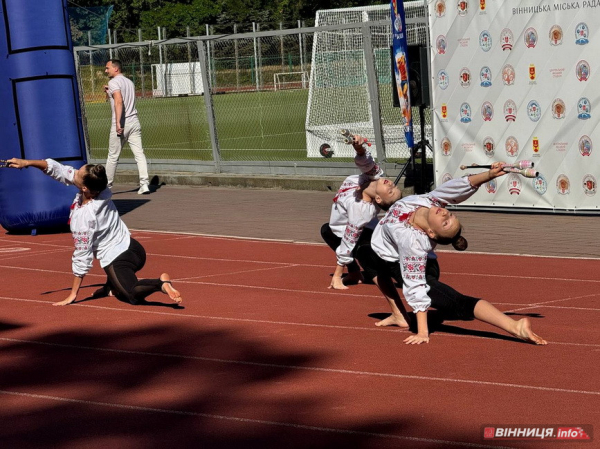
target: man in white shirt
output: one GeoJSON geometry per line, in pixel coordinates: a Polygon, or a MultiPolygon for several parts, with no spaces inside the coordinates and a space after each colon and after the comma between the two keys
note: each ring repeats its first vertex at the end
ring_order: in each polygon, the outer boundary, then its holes
{"type": "Polygon", "coordinates": [[[106,62],[105,71],[110,80],[104,87],[105,93],[110,101],[112,113],[112,121],[109,139],[109,148],[106,169],[108,180],[108,186],[112,187],[119,157],[125,141],[129,144],[137,164],[140,181],[140,187],[137,194],[150,194],[147,164],[142,145],[141,128],[135,105],[135,87],[132,81],[125,77],[122,73],[122,63],[115,58],[106,62]]]}

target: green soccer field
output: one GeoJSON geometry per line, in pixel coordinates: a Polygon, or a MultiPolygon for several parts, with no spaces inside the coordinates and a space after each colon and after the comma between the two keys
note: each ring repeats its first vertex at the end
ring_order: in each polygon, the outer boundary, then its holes
{"type": "MultiPolygon", "coordinates": [[[[305,120],[308,96],[308,89],[271,92],[230,93],[212,96],[222,160],[281,160],[306,160],[305,120]]],[[[154,159],[174,159],[213,160],[204,96],[138,99],[136,105],[142,126],[143,144],[147,157],[154,159]]],[[[92,158],[106,158],[111,114],[109,102],[86,104],[86,115],[92,158]]],[[[130,150],[126,147],[122,157],[132,157],[130,150]]]]}

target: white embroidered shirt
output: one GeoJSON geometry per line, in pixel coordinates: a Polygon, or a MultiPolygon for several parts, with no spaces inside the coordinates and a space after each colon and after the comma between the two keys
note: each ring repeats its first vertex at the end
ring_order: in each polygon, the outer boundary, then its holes
{"type": "MultiPolygon", "coordinates": [[[[112,195],[111,189],[106,188],[94,199],[82,205],[83,196],[81,192],[77,193],[71,207],[69,223],[75,247],[72,259],[72,270],[74,275],[82,277],[91,269],[94,256],[98,259],[102,268],[110,264],[118,256],[129,248],[130,242],[130,233],[127,227],[121,219],[115,206],[111,199],[112,195]]],[[[73,180],[76,170],[72,167],[63,165],[51,159],[46,159],[48,167],[45,173],[65,185],[73,185],[73,180]]]]}
{"type": "Polygon", "coordinates": [[[398,201],[392,205],[386,214],[376,227],[372,236],[371,245],[375,253],[384,260],[392,262],[399,262],[403,281],[403,292],[408,304],[415,312],[427,310],[431,304],[431,300],[428,295],[429,287],[426,282],[425,271],[428,254],[435,249],[436,243],[430,239],[425,232],[412,226],[408,221],[411,216],[419,207],[444,207],[448,204],[457,204],[467,199],[477,191],[466,177],[450,180],[428,194],[409,196],[398,201]]]}

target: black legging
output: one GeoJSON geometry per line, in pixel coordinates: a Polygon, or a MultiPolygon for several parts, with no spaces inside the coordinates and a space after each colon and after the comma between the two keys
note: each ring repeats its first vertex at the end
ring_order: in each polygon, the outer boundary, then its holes
{"type": "MultiPolygon", "coordinates": [[[[431,300],[431,307],[437,309],[442,315],[443,319],[458,320],[472,320],[474,317],[474,309],[479,299],[462,294],[455,290],[451,287],[439,281],[440,273],[439,265],[436,259],[429,259],[428,257],[426,267],[426,282],[430,287],[428,294],[431,300]]],[[[364,244],[357,248],[356,256],[366,273],[371,277],[380,276],[385,276],[393,278],[397,282],[402,285],[401,269],[399,263],[386,261],[380,258],[373,250],[369,244],[364,244]]]]}
{"type": "Polygon", "coordinates": [[[151,294],[162,290],[163,281],[159,279],[137,279],[136,272],[142,269],[145,264],[146,258],[146,253],[142,245],[136,240],[131,237],[129,248],[121,254],[110,264],[104,268],[108,278],[106,288],[110,289],[117,298],[135,305],[142,301],[151,294]]]}
{"type": "MultiPolygon", "coordinates": [[[[335,252],[341,243],[342,239],[334,234],[330,227],[329,223],[324,223],[321,229],[321,235],[323,239],[334,252],[335,252]]],[[[362,244],[369,244],[373,231],[371,228],[364,228],[352,252],[353,257],[355,257],[356,249],[362,244]]],[[[347,267],[349,273],[362,271],[356,260],[347,265],[347,267]]]]}

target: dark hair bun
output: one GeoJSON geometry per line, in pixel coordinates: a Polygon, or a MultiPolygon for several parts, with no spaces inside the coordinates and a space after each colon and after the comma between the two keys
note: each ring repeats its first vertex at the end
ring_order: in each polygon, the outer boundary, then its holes
{"type": "Polygon", "coordinates": [[[458,236],[455,240],[452,241],[452,246],[458,251],[464,251],[467,249],[468,245],[468,241],[462,236],[458,236]]]}
{"type": "Polygon", "coordinates": [[[87,174],[83,178],[83,183],[89,190],[97,195],[105,189],[106,189],[108,182],[105,167],[102,165],[88,165],[88,170],[87,174]]]}
{"type": "Polygon", "coordinates": [[[95,165],[91,167],[90,172],[90,173],[96,177],[100,177],[101,178],[106,176],[106,174],[105,167],[102,165],[95,165]]]}

